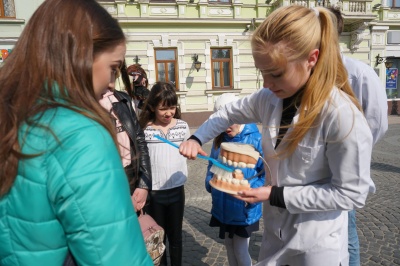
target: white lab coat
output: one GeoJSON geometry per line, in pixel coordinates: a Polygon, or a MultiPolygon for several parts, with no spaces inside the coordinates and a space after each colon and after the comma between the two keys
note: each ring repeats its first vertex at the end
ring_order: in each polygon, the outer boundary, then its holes
{"type": "Polygon", "coordinates": [[[374,144],[384,136],[388,128],[388,108],[386,91],[381,81],[374,70],[368,65],[358,60],[347,57],[342,54],[342,60],[348,73],[349,82],[362,107],[363,111],[372,133],[374,144]]]}
{"type": "MultiPolygon", "coordinates": [[[[242,99],[227,105],[221,110],[214,114],[194,133],[202,143],[206,143],[223,131],[231,124],[262,123],[263,128],[262,137],[264,156],[271,169],[271,181],[274,186],[284,187],[284,198],[287,209],[270,206],[269,202],[265,202],[263,212],[264,230],[258,265],[341,265],[348,265],[347,211],[364,206],[368,193],[376,190],[370,175],[370,163],[372,148],[372,136],[363,114],[353,105],[344,93],[335,88],[332,93],[330,102],[326,104],[321,114],[318,126],[310,130],[292,155],[285,159],[279,161],[271,157],[282,149],[282,145],[278,146],[277,151],[274,150],[282,113],[282,101],[267,89],[262,89],[242,99]]],[[[298,114],[295,114],[294,121],[298,120],[298,114]]]]}

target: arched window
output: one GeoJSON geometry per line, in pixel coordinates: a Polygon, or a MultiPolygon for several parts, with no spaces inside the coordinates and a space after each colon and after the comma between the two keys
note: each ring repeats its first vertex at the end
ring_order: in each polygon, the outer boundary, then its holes
{"type": "Polygon", "coordinates": [[[0,18],[14,18],[16,17],[15,10],[14,0],[0,0],[0,18]]]}

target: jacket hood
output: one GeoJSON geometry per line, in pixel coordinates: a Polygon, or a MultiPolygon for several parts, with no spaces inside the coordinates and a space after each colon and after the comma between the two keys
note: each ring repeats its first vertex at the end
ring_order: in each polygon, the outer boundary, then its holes
{"type": "Polygon", "coordinates": [[[232,138],[233,137],[229,137],[225,132],[224,135],[224,141],[230,141],[235,140],[235,142],[244,138],[248,135],[252,134],[256,132],[259,133],[258,128],[256,124],[246,124],[243,129],[239,134],[232,138]]]}

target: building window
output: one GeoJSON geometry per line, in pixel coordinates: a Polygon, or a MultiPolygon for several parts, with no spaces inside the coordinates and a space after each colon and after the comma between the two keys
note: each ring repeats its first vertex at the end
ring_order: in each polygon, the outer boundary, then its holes
{"type": "Polygon", "coordinates": [[[400,0],[387,0],[387,3],[389,7],[396,8],[400,8],[400,0]]]}
{"type": "Polygon", "coordinates": [[[0,18],[14,18],[16,17],[15,10],[14,0],[0,0],[0,18]]]}
{"type": "Polygon", "coordinates": [[[212,48],[211,51],[212,56],[211,58],[213,89],[232,89],[232,50],[229,48],[220,48],[216,49],[212,48]]]}
{"type": "Polygon", "coordinates": [[[177,58],[177,53],[176,49],[157,49],[155,50],[156,72],[156,80],[159,81],[172,82],[175,86],[177,90],[179,89],[178,78],[178,72],[177,65],[178,67],[177,58]]]}

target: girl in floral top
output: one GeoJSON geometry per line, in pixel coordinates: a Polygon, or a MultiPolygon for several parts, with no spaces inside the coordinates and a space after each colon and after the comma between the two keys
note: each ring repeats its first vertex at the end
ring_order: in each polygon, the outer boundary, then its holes
{"type": "MultiPolygon", "coordinates": [[[[187,179],[188,172],[186,158],[180,155],[177,149],[157,139],[153,136],[158,135],[166,139],[179,145],[190,136],[189,127],[187,123],[179,119],[181,115],[178,105],[178,98],[175,91],[175,87],[171,83],[157,82],[152,88],[145,104],[139,120],[140,124],[144,129],[146,141],[148,145],[151,163],[152,179],[152,190],[150,193],[150,204],[146,207],[146,211],[153,217],[158,224],[164,228],[169,244],[169,254],[172,266],[182,266],[182,228],[185,200],[184,185],[187,179]]],[[[161,261],[161,265],[167,265],[167,256],[165,252],[161,261]]]]}

